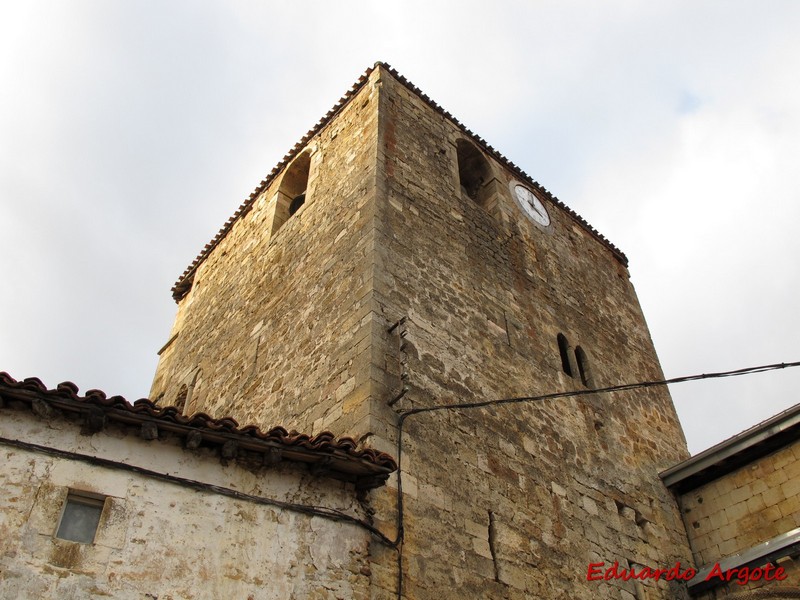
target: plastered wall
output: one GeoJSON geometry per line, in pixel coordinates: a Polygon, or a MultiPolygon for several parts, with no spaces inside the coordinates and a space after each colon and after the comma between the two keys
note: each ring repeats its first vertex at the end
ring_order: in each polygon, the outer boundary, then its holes
{"type": "MultiPolygon", "coordinates": [[[[0,443],[0,505],[0,599],[48,598],[71,599],[100,598],[181,600],[232,598],[251,599],[368,598],[368,534],[354,526],[194,489],[119,469],[101,467],[0,443]],[[106,498],[95,542],[84,544],[55,538],[64,501],[70,489],[96,493],[106,498]]],[[[352,487],[338,482],[315,479],[295,465],[248,470],[233,463],[222,465],[217,457],[184,450],[168,440],[147,442],[111,427],[93,436],[81,436],[73,423],[40,420],[5,408],[0,421],[0,437],[96,456],[276,500],[335,508],[364,518],[352,487]]]]}

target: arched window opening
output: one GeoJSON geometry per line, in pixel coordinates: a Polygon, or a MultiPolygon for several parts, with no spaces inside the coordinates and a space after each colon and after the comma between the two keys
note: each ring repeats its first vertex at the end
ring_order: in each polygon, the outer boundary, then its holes
{"type": "Polygon", "coordinates": [[[585,387],[593,387],[588,358],[581,346],[577,346],[575,349],[575,356],[581,381],[585,387]]]}
{"type": "Polygon", "coordinates": [[[185,401],[185,405],[182,413],[186,415],[194,414],[197,410],[198,403],[201,401],[202,393],[197,393],[202,391],[202,369],[197,368],[193,374],[191,381],[188,385],[188,393],[185,401]]]}
{"type": "Polygon", "coordinates": [[[559,333],[557,339],[561,360],[563,372],[572,377],[574,376],[570,362],[570,350],[568,340],[563,334],[559,333]]]}
{"type": "Polygon", "coordinates": [[[457,155],[459,182],[462,193],[474,201],[483,206],[487,199],[486,186],[491,179],[491,172],[488,162],[478,148],[467,140],[461,139],[457,143],[457,155]]]}
{"type": "Polygon", "coordinates": [[[186,401],[188,394],[188,386],[184,383],[180,388],[175,400],[174,405],[178,410],[178,411],[182,413],[185,407],[186,401]]]}
{"type": "Polygon", "coordinates": [[[310,168],[310,154],[307,150],[299,156],[287,167],[278,190],[276,207],[273,222],[272,233],[278,230],[288,219],[299,211],[305,203],[307,196],[307,190],[310,168]]]}

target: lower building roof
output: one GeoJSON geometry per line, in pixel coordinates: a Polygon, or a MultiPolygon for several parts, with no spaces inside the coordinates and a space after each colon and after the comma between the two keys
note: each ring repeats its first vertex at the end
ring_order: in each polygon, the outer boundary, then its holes
{"type": "Polygon", "coordinates": [[[800,404],[796,404],[788,409],[720,443],[661,473],[660,476],[666,486],[680,493],[691,491],[789,444],[800,440],[800,404]]]}
{"type": "Polygon", "coordinates": [[[312,436],[276,426],[265,432],[255,425],[240,426],[234,418],[215,419],[204,413],[184,415],[174,406],[162,407],[145,398],[131,403],[121,396],[108,396],[100,390],[89,390],[81,397],[77,384],[64,382],[49,390],[37,377],[17,381],[5,372],[0,372],[0,408],[29,410],[40,419],[80,420],[83,433],[92,435],[99,432],[110,422],[134,429],[145,439],[156,441],[168,434],[178,436],[189,450],[203,447],[216,449],[222,458],[270,464],[285,460],[308,466],[313,473],[355,483],[357,488],[366,489],[381,486],[397,468],[394,458],[388,454],[369,448],[358,448],[354,439],[347,437],[337,438],[328,431],[312,436]]]}

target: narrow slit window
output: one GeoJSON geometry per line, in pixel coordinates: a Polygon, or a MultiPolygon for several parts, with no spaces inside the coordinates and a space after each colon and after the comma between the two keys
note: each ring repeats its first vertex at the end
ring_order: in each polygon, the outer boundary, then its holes
{"type": "Polygon", "coordinates": [[[585,387],[592,387],[590,370],[588,358],[585,352],[581,346],[577,346],[575,349],[575,355],[581,381],[585,387]]]}
{"type": "Polygon", "coordinates": [[[569,376],[574,377],[570,363],[569,354],[570,350],[568,340],[563,334],[559,333],[557,339],[561,360],[563,372],[569,376]]]}
{"type": "Polygon", "coordinates": [[[74,491],[70,491],[67,496],[59,525],[57,530],[56,538],[88,544],[93,543],[99,524],[104,504],[104,498],[96,495],[74,491]]]}

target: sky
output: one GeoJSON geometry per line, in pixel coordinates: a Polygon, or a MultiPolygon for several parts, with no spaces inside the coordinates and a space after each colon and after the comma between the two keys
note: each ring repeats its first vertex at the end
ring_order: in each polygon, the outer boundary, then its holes
{"type": "MultiPolygon", "coordinates": [[[[629,256],[630,271],[667,378],[800,360],[798,310],[800,231],[800,2],[577,0],[545,1],[292,1],[28,0],[0,5],[0,369],[19,379],[36,375],[51,387],[64,380],[134,399],[147,396],[157,362],[156,351],[166,342],[176,309],[169,289],[196,255],[284,155],[376,60],[387,62],[587,220],[629,256]]],[[[675,385],[670,388],[692,453],[699,452],[798,402],[799,367],[739,378],[675,385]]]]}

